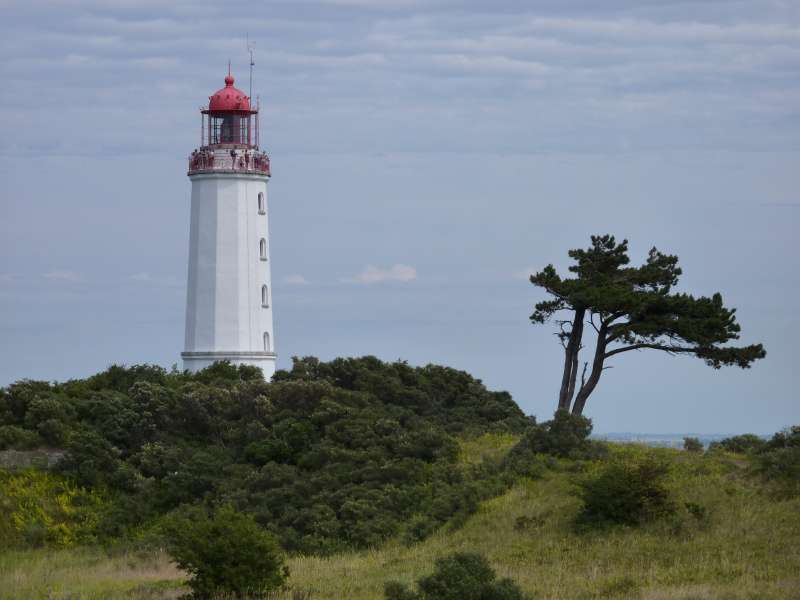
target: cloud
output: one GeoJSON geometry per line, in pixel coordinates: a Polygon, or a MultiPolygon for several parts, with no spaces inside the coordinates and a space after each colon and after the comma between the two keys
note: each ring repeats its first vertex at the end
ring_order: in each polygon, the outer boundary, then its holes
{"type": "Polygon", "coordinates": [[[0,274],[0,283],[10,283],[14,281],[14,276],[10,274],[0,274]]]}
{"type": "Polygon", "coordinates": [[[150,274],[146,272],[143,272],[132,275],[127,278],[132,281],[143,282],[147,282],[153,280],[150,274]]]}
{"type": "Polygon", "coordinates": [[[293,274],[284,278],[284,283],[291,285],[306,285],[309,283],[302,275],[298,274],[293,274]]]}
{"type": "Polygon", "coordinates": [[[355,277],[342,280],[346,282],[368,284],[384,282],[409,282],[417,279],[417,272],[415,268],[408,265],[397,264],[385,269],[370,265],[366,266],[362,272],[355,277]]]}
{"type": "Polygon", "coordinates": [[[79,273],[67,270],[56,270],[43,274],[42,276],[47,279],[53,281],[77,282],[83,280],[83,276],[79,273]]]}

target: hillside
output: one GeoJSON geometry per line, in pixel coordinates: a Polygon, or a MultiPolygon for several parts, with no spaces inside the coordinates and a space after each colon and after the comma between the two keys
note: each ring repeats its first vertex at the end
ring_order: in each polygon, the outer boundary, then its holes
{"type": "MultiPolygon", "coordinates": [[[[311,591],[312,600],[380,600],[384,581],[395,578],[407,582],[431,570],[435,559],[458,549],[484,552],[500,575],[512,577],[534,598],[558,600],[601,598],[656,600],[728,600],[797,598],[800,580],[800,499],[769,496],[744,474],[741,465],[726,455],[694,455],[680,451],[613,445],[613,455],[657,454],[672,464],[669,486],[680,499],[704,507],[707,516],[699,520],[684,512],[667,521],[642,528],[618,528],[592,533],[577,533],[571,524],[580,504],[572,488],[578,474],[573,461],[566,461],[540,478],[520,480],[502,495],[484,502],[461,528],[446,528],[411,546],[397,539],[376,550],[345,552],[328,557],[294,556],[290,561],[290,583],[296,590],[311,591]]],[[[181,576],[163,554],[108,554],[92,549],[73,551],[22,551],[0,555],[0,589],[8,590],[15,597],[65,599],[68,591],[82,590],[87,598],[175,598],[181,593],[181,576]]],[[[488,435],[465,444],[462,460],[477,461],[479,456],[496,457],[514,442],[509,437],[488,435]]]]}
{"type": "MultiPolygon", "coordinates": [[[[274,532],[288,551],[321,554],[352,548],[374,546],[395,535],[420,540],[450,519],[470,515],[481,499],[500,493],[509,484],[477,467],[459,468],[456,435],[478,435],[488,432],[521,433],[530,423],[506,392],[491,392],[466,373],[433,365],[421,368],[364,357],[323,363],[312,357],[294,361],[293,370],[278,372],[271,383],[264,383],[257,369],[218,364],[194,375],[145,366],[112,368],[91,378],[58,384],[22,381],[0,390],[0,449],[59,448],[66,453],[54,469],[76,488],[65,511],[54,497],[43,515],[16,507],[43,499],[14,497],[0,507],[0,531],[11,546],[120,542],[145,538],[164,515],[191,505],[231,505],[254,516],[261,525],[274,532]]],[[[42,490],[51,490],[57,484],[36,480],[42,490]]]]}
{"type": "Polygon", "coordinates": [[[383,600],[383,586],[389,579],[409,584],[433,570],[435,560],[460,550],[485,554],[499,576],[513,578],[531,599],[708,600],[791,599],[800,587],[800,430],[797,426],[768,440],[745,435],[723,440],[706,452],[591,441],[591,422],[561,413],[543,424],[524,416],[506,393],[491,392],[466,373],[435,366],[416,368],[366,357],[325,363],[307,357],[266,384],[252,371],[219,365],[195,376],[153,367],[113,368],[90,379],[57,384],[23,381],[0,391],[0,447],[58,449],[52,469],[0,469],[0,598],[173,600],[188,591],[186,577],[162,550],[159,522],[192,506],[232,505],[277,535],[286,552],[290,589],[273,600],[383,600]],[[600,514],[586,512],[600,497],[600,514]],[[629,504],[639,491],[645,505],[629,504]]]}

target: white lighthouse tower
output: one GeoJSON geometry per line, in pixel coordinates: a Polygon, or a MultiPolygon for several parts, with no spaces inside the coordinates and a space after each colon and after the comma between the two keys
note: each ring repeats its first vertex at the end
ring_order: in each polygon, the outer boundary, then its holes
{"type": "Polygon", "coordinates": [[[209,97],[208,107],[201,110],[201,145],[190,156],[188,175],[191,181],[191,215],[185,338],[185,350],[182,354],[184,368],[194,372],[220,360],[260,367],[268,381],[274,373],[276,358],[272,314],[267,189],[270,172],[269,156],[259,149],[259,122],[258,107],[253,107],[248,96],[234,86],[234,80],[229,71],[224,87],[209,97]]]}

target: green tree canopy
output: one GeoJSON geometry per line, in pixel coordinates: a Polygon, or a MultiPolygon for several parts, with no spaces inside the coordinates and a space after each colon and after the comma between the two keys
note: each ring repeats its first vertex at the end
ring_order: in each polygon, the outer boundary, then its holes
{"type": "Polygon", "coordinates": [[[677,256],[664,254],[652,247],[644,264],[637,267],[630,266],[627,239],[618,244],[613,235],[591,236],[591,247],[567,252],[574,263],[568,268],[574,277],[561,277],[552,264],[530,277],[531,283],[543,289],[551,297],[536,304],[530,319],[535,324],[553,321],[560,327],[557,336],[565,351],[564,366],[557,407],[581,415],[588,398],[597,386],[608,359],[629,351],[651,349],[674,354],[686,354],[698,357],[714,368],[730,365],[746,368],[767,354],[761,344],[738,347],[725,345],[739,338],[740,327],[735,318],[735,309],[725,307],[720,294],[698,297],[673,291],[681,274],[677,256]],[[597,333],[593,359],[584,364],[578,389],[579,354],[582,348],[585,323],[597,333]],[[587,379],[586,370],[592,365],[587,379]]]}

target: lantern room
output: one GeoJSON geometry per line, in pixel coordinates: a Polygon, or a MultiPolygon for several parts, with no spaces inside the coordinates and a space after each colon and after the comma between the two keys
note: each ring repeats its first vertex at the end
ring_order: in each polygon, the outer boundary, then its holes
{"type": "Polygon", "coordinates": [[[225,79],[225,87],[219,90],[209,97],[208,109],[202,109],[201,147],[207,146],[258,147],[258,109],[251,108],[250,99],[244,92],[234,87],[234,78],[229,72],[225,79]]]}

